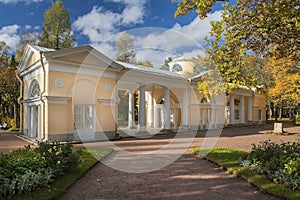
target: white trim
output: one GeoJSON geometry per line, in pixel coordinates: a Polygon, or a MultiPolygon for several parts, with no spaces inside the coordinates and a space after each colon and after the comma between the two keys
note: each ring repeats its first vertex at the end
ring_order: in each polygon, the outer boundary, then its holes
{"type": "Polygon", "coordinates": [[[67,104],[68,102],[71,98],[72,97],[67,97],[51,96],[48,96],[44,97],[46,103],[51,104],[67,104]]]}
{"type": "Polygon", "coordinates": [[[33,78],[34,77],[35,77],[42,73],[41,65],[36,65],[34,66],[29,68],[24,71],[19,75],[22,77],[23,77],[23,81],[26,81],[33,78]]]}
{"type": "Polygon", "coordinates": [[[190,107],[207,108],[225,108],[226,106],[225,105],[211,104],[190,104],[190,107]]]}
{"type": "Polygon", "coordinates": [[[29,106],[38,105],[41,103],[39,97],[38,97],[31,99],[27,99],[20,102],[25,106],[29,106]]]}
{"type": "Polygon", "coordinates": [[[121,101],[118,99],[109,99],[97,98],[97,100],[102,104],[100,105],[107,106],[113,106],[119,103],[121,101]]]}
{"type": "Polygon", "coordinates": [[[121,88],[125,90],[131,88],[126,88],[127,85],[134,85],[136,89],[137,88],[142,84],[143,85],[149,85],[147,84],[155,85],[159,85],[171,88],[180,88],[185,89],[188,87],[192,87],[187,83],[186,79],[181,79],[173,77],[161,75],[162,74],[147,74],[142,71],[138,71],[130,70],[124,74],[118,81],[117,86],[120,90],[121,88]],[[136,84],[131,84],[134,83],[136,84]]]}
{"type": "Polygon", "coordinates": [[[116,72],[111,72],[110,70],[106,70],[99,66],[98,67],[98,68],[87,67],[85,66],[80,66],[79,64],[75,66],[76,65],[59,65],[51,64],[49,67],[49,71],[53,71],[70,73],[86,75],[99,77],[114,78],[115,80],[116,76],[116,72]]]}

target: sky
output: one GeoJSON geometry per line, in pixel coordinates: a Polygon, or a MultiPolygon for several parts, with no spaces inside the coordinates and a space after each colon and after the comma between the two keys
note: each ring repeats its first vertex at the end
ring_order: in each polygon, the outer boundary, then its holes
{"type": "MultiPolygon", "coordinates": [[[[115,49],[116,43],[121,33],[126,32],[133,39],[136,53],[136,59],[143,62],[149,60],[155,66],[161,66],[168,57],[192,56],[203,55],[203,50],[205,47],[205,43],[204,39],[208,34],[210,30],[210,22],[215,21],[220,19],[221,11],[222,7],[220,3],[214,6],[212,11],[205,20],[200,20],[196,13],[191,14],[174,18],[174,13],[177,9],[177,5],[176,1],[168,0],[63,0],[65,8],[69,11],[73,34],[77,42],[76,46],[88,45],[92,46],[109,57],[115,59],[116,50],[115,49]]],[[[40,33],[43,26],[44,16],[44,12],[51,7],[53,0],[0,0],[0,41],[5,41],[10,48],[10,53],[13,54],[22,32],[29,30],[40,33]]]]}

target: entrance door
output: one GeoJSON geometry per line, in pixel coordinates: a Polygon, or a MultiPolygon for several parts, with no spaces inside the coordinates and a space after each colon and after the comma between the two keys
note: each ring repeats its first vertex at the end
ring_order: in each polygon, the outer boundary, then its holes
{"type": "Polygon", "coordinates": [[[89,140],[94,139],[95,135],[95,107],[92,105],[75,105],[74,108],[74,118],[75,128],[74,139],[77,140],[89,140]]]}
{"type": "Polygon", "coordinates": [[[37,138],[39,140],[41,122],[40,124],[40,111],[39,106],[35,106],[35,105],[33,106],[29,106],[28,109],[28,131],[27,136],[33,138],[37,138]]]}

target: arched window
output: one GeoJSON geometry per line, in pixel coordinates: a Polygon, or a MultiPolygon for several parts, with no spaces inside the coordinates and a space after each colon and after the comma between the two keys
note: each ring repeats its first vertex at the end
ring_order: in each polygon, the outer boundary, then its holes
{"type": "Polygon", "coordinates": [[[176,64],[173,65],[172,70],[174,72],[181,72],[183,70],[181,65],[176,63],[176,64]]]}
{"type": "Polygon", "coordinates": [[[37,80],[34,79],[31,83],[29,89],[29,98],[35,98],[40,96],[40,88],[37,80]]]}

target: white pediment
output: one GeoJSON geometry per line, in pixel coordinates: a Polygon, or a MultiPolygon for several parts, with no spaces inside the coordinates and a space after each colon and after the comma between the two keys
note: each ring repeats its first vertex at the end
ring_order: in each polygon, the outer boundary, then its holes
{"type": "Polygon", "coordinates": [[[31,68],[36,68],[40,65],[41,53],[41,52],[50,51],[55,51],[52,49],[44,48],[32,45],[27,45],[24,52],[19,65],[18,69],[18,73],[21,74],[30,69],[31,68]]]}
{"type": "Polygon", "coordinates": [[[109,58],[97,50],[92,47],[88,45],[87,46],[83,46],[66,49],[50,52],[45,52],[45,56],[51,66],[52,64],[57,65],[67,65],[75,67],[79,67],[100,68],[109,68],[110,70],[119,71],[124,68],[120,65],[119,65],[109,58]]]}

